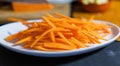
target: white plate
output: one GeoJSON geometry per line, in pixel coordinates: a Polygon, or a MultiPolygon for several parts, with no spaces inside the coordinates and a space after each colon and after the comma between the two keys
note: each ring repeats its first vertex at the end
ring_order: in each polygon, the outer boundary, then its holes
{"type": "MultiPolygon", "coordinates": [[[[0,27],[0,45],[1,45],[6,48],[10,50],[24,54],[35,56],[46,57],[59,57],[68,56],[80,54],[86,53],[91,51],[99,49],[108,45],[112,43],[111,42],[115,41],[119,36],[120,35],[120,31],[119,27],[114,24],[111,24],[113,23],[103,21],[95,20],[95,22],[100,22],[101,23],[102,22],[107,24],[113,27],[111,28],[112,32],[108,37],[107,35],[107,39],[110,39],[107,41],[105,41],[100,44],[97,44],[87,48],[85,48],[74,50],[67,51],[57,52],[49,52],[45,51],[31,50],[25,49],[20,46],[11,46],[14,44],[5,41],[5,39],[9,34],[9,33],[13,34],[18,32],[27,28],[27,27],[23,25],[19,22],[11,23],[4,25],[0,27]]],[[[38,20],[29,20],[32,21],[40,21],[38,20]]]]}

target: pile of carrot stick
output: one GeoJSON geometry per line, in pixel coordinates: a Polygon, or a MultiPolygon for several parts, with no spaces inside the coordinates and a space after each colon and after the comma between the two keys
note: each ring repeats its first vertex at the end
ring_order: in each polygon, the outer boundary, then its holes
{"type": "Polygon", "coordinates": [[[101,23],[93,22],[94,18],[92,17],[89,19],[84,20],[82,19],[71,18],[67,16],[57,13],[50,14],[48,13],[40,19],[42,19],[42,21],[40,22],[29,22],[26,20],[13,18],[9,18],[10,21],[19,21],[24,25],[28,27],[27,29],[11,35],[6,38],[6,41],[10,42],[16,39],[18,40],[14,42],[13,41],[13,46],[19,45],[26,49],[31,49],[45,51],[58,51],[73,50],[81,48],[84,48],[89,47],[85,44],[101,44],[100,40],[106,40],[105,37],[108,36],[111,32],[110,30],[111,28],[112,27],[104,23],[101,23]]]}

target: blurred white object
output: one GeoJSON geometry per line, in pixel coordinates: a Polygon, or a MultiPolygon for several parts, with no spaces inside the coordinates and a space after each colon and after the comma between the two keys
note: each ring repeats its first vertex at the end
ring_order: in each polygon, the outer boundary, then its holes
{"type": "Polygon", "coordinates": [[[60,4],[65,3],[70,3],[74,0],[46,0],[50,3],[62,3],[60,4]]]}
{"type": "Polygon", "coordinates": [[[96,4],[101,5],[109,2],[109,0],[82,0],[82,3],[86,5],[91,4],[96,4]]]}

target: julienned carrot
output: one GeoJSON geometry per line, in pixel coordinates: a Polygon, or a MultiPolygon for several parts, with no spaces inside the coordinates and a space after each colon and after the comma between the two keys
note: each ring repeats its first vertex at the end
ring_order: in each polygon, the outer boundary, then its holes
{"type": "Polygon", "coordinates": [[[50,35],[52,42],[55,42],[55,36],[53,30],[52,32],[51,30],[50,35]]]}
{"type": "Polygon", "coordinates": [[[27,37],[22,39],[14,43],[14,45],[20,44],[24,42],[31,41],[32,39],[32,37],[30,36],[27,37]]]}
{"type": "Polygon", "coordinates": [[[6,41],[11,41],[18,37],[17,34],[15,34],[8,36],[6,39],[6,41]]]}
{"type": "Polygon", "coordinates": [[[80,41],[73,37],[72,36],[70,41],[74,43],[74,45],[75,43],[78,48],[85,47],[84,43],[80,42],[80,41]]]}
{"type": "Polygon", "coordinates": [[[14,18],[8,18],[9,21],[16,21],[14,22],[18,21],[17,22],[19,21],[23,23],[25,25],[29,23],[26,21],[26,20],[14,18]]]}
{"type": "Polygon", "coordinates": [[[9,20],[14,21],[19,21],[28,27],[29,28],[18,33],[11,35],[6,38],[6,41],[11,41],[15,39],[19,40],[15,42],[14,45],[18,45],[23,44],[21,45],[23,48],[36,49],[34,50],[51,51],[55,51],[72,50],[82,48],[88,47],[87,44],[99,44],[101,43],[100,40],[104,40],[106,41],[105,37],[109,35],[111,32],[111,26],[105,25],[107,24],[99,23],[92,22],[94,17],[92,16],[90,19],[86,20],[71,18],[64,15],[57,13],[53,13],[56,15],[52,15],[48,13],[46,15],[42,17],[43,22],[34,22],[30,23],[25,20],[13,18],[9,18],[9,20]]]}
{"type": "Polygon", "coordinates": [[[73,47],[67,44],[59,43],[49,42],[47,42],[42,45],[45,47],[51,49],[51,48],[54,49],[61,50],[59,49],[63,50],[66,50],[75,49],[75,47],[73,47]]]}

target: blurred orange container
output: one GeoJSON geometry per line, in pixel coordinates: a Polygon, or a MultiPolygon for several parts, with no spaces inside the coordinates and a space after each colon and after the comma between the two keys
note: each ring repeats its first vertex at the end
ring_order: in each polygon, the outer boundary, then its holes
{"type": "Polygon", "coordinates": [[[49,10],[53,8],[53,6],[51,4],[47,3],[34,3],[20,2],[12,2],[13,10],[16,12],[31,12],[40,11],[49,10]]]}

